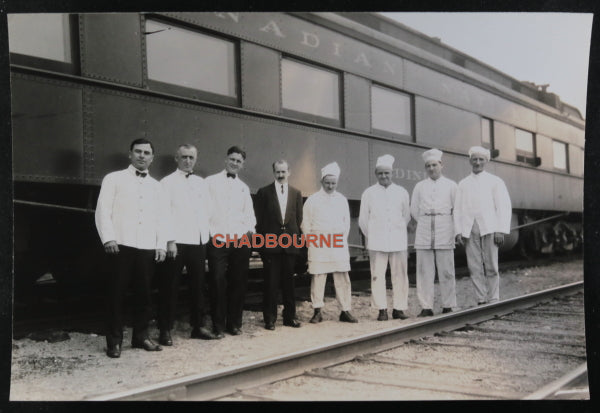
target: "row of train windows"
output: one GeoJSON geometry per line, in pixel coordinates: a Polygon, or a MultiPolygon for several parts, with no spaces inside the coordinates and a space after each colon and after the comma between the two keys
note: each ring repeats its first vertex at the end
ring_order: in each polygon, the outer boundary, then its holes
{"type": "MultiPolygon", "coordinates": [[[[236,44],[231,41],[147,18],[146,23],[147,73],[150,86],[165,84],[203,92],[238,103],[236,44]]],[[[281,103],[284,113],[293,115],[307,115],[337,126],[341,126],[340,87],[341,73],[283,56],[281,60],[281,103]]],[[[8,15],[10,52],[73,65],[71,18],[65,14],[53,14],[35,15],[8,15]],[[36,27],[38,36],[31,36],[31,27],[36,27]]],[[[375,131],[381,131],[412,140],[412,96],[396,90],[371,84],[371,128],[375,131]]],[[[535,166],[540,166],[540,158],[536,157],[535,137],[533,133],[515,128],[516,161],[535,166]]],[[[567,144],[557,141],[552,141],[553,168],[563,172],[569,173],[567,144]]],[[[493,119],[481,118],[482,145],[494,150],[494,134],[493,119]]]]}

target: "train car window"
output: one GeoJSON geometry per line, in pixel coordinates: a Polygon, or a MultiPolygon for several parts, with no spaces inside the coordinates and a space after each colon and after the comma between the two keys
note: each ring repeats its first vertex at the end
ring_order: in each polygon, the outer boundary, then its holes
{"type": "Polygon", "coordinates": [[[233,103],[237,102],[238,91],[236,79],[236,44],[231,41],[175,26],[170,24],[148,19],[146,23],[147,75],[150,88],[182,95],[211,100],[216,100],[220,103],[233,103]],[[167,86],[173,84],[176,88],[167,86]],[[224,96],[225,100],[217,98],[224,96]]]}
{"type": "Polygon", "coordinates": [[[284,113],[314,121],[335,125],[341,125],[340,106],[340,74],[333,71],[307,64],[288,58],[283,58],[281,62],[282,88],[282,108],[284,113]]]}
{"type": "Polygon", "coordinates": [[[526,163],[535,166],[540,166],[536,159],[535,150],[535,146],[534,137],[533,133],[519,129],[515,129],[516,145],[516,161],[526,163]]]}
{"type": "Polygon", "coordinates": [[[485,118],[481,118],[482,141],[482,146],[488,149],[494,149],[494,143],[493,124],[492,120],[485,118]]]}
{"type": "Polygon", "coordinates": [[[75,73],[75,67],[77,43],[75,35],[76,17],[68,14],[48,13],[39,13],[35,14],[8,14],[9,47],[11,63],[70,73],[75,73]]]}
{"type": "Polygon", "coordinates": [[[568,160],[567,145],[564,143],[556,141],[553,141],[553,162],[554,168],[568,173],[568,160]]]}
{"type": "Polygon", "coordinates": [[[411,126],[412,113],[411,96],[388,88],[372,85],[371,88],[371,126],[373,131],[379,131],[390,132],[395,135],[399,135],[403,137],[412,137],[412,124],[411,126]]]}

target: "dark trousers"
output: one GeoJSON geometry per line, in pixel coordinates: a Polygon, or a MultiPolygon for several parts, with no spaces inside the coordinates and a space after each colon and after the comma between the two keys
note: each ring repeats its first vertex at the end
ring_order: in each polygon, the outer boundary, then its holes
{"type": "Polygon", "coordinates": [[[294,271],[295,255],[282,253],[269,254],[265,252],[262,256],[264,267],[263,271],[264,277],[263,314],[265,323],[275,323],[277,316],[277,295],[279,286],[281,286],[283,306],[284,306],[282,315],[284,322],[294,320],[296,315],[294,288],[294,271]]]}
{"type": "Polygon", "coordinates": [[[142,340],[148,337],[148,326],[151,315],[150,285],[155,269],[155,250],[145,250],[119,245],[119,254],[109,256],[111,272],[108,283],[108,299],[107,332],[106,339],[108,345],[121,344],[123,339],[123,310],[126,292],[130,283],[132,284],[133,294],[133,333],[132,340],[142,340]]]}
{"type": "Polygon", "coordinates": [[[218,248],[209,243],[208,251],[209,267],[211,273],[209,279],[213,324],[215,332],[222,332],[226,329],[241,328],[244,302],[247,284],[249,260],[251,253],[250,248],[246,247],[237,248],[225,246],[218,248]]]}
{"type": "Polygon", "coordinates": [[[158,326],[161,331],[173,329],[177,304],[178,295],[182,271],[185,265],[187,272],[186,277],[189,285],[190,301],[190,323],[193,328],[204,326],[204,316],[208,314],[208,305],[205,290],[205,269],[206,245],[191,245],[177,243],[177,254],[175,258],[168,258],[161,264],[158,276],[159,280],[159,303],[158,326]]]}

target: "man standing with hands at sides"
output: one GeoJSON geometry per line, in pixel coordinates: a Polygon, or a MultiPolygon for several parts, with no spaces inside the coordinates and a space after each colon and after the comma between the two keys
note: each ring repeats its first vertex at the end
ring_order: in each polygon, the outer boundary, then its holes
{"type": "Polygon", "coordinates": [[[217,338],[222,338],[225,329],[232,335],[241,335],[243,308],[247,284],[248,269],[251,250],[249,245],[237,245],[233,242],[226,244],[220,241],[239,239],[246,235],[250,239],[255,230],[256,220],[249,188],[238,176],[245,163],[246,155],[245,151],[235,145],[228,149],[225,161],[225,169],[218,173],[206,178],[211,200],[212,207],[209,222],[210,233],[213,239],[208,248],[209,267],[211,271],[210,284],[210,290],[214,332],[217,338]],[[220,236],[218,241],[214,240],[216,235],[220,236]]]}
{"type": "Polygon", "coordinates": [[[274,331],[277,315],[277,295],[278,285],[281,285],[283,304],[283,325],[297,328],[301,326],[296,317],[294,286],[294,263],[300,249],[293,246],[293,235],[299,236],[302,219],[302,197],[300,191],[288,184],[288,178],[290,174],[288,163],[284,160],[278,160],[272,165],[275,182],[268,185],[258,190],[256,198],[256,205],[257,233],[262,235],[275,234],[279,240],[281,234],[289,234],[289,246],[282,245],[282,241],[274,248],[262,248],[261,255],[264,266],[264,277],[263,313],[266,329],[274,331]]]}
{"type": "Polygon", "coordinates": [[[455,225],[457,233],[456,242],[465,246],[468,268],[476,291],[477,301],[479,305],[499,300],[498,248],[504,243],[504,234],[509,234],[512,211],[510,198],[506,187],[502,179],[485,171],[485,167],[490,159],[490,151],[480,146],[474,146],[469,149],[469,159],[472,169],[472,173],[459,182],[456,196],[454,213],[455,225]]]}
{"type": "Polygon", "coordinates": [[[197,158],[197,148],[189,143],[178,147],[175,157],[177,165],[176,171],[161,180],[161,184],[168,199],[175,240],[167,243],[167,257],[159,273],[159,305],[158,324],[160,332],[159,343],[166,346],[173,345],[170,331],[173,327],[182,268],[186,267],[189,286],[191,310],[190,323],[192,327],[191,338],[212,339],[217,338],[210,329],[208,321],[209,314],[205,289],[205,270],[206,248],[209,238],[210,195],[203,178],[193,174],[197,158]]]}
{"type": "Polygon", "coordinates": [[[438,274],[440,288],[443,313],[451,312],[456,305],[454,255],[454,246],[455,232],[453,216],[453,208],[457,187],[456,183],[442,175],[442,152],[437,149],[430,149],[422,154],[428,178],[417,183],[413,191],[411,199],[411,214],[417,223],[415,241],[415,247],[417,254],[417,267],[416,271],[417,295],[422,310],[418,317],[433,316],[434,290],[434,284],[436,269],[438,274]]]}
{"type": "Polygon", "coordinates": [[[379,310],[377,321],[388,321],[386,283],[385,277],[388,264],[390,264],[393,295],[393,310],[392,315],[394,319],[405,319],[409,317],[403,311],[408,309],[408,299],[409,285],[407,271],[407,226],[410,220],[409,194],[403,187],[392,183],[392,177],[394,157],[388,154],[378,157],[376,164],[375,172],[378,182],[365,190],[362,195],[359,216],[359,226],[366,239],[366,247],[369,252],[371,274],[372,306],[379,310]]]}
{"type": "Polygon", "coordinates": [[[321,189],[309,197],[305,203],[303,209],[302,231],[306,236],[317,235],[321,240],[321,235],[327,236],[331,234],[331,240],[336,235],[342,235],[342,246],[338,247],[333,244],[329,247],[317,242],[318,246],[308,245],[308,272],[312,274],[311,285],[311,299],[314,310],[310,323],[318,323],[323,320],[321,312],[323,306],[324,291],[328,273],[333,273],[334,284],[337,300],[342,310],[339,319],[340,321],[354,323],[359,322],[350,314],[351,302],[351,284],[349,276],[350,260],[347,239],[350,228],[350,220],[349,205],[347,199],[336,190],[340,173],[340,169],[337,163],[332,162],[321,169],[321,189]]]}
{"type": "Polygon", "coordinates": [[[132,164],[126,169],[110,173],[103,179],[96,207],[95,220],[98,232],[108,258],[111,271],[108,281],[108,308],[107,355],[112,358],[120,357],[123,338],[123,303],[128,285],[132,282],[134,293],[134,313],[133,332],[131,344],[133,348],[142,348],[148,351],[161,351],[161,347],[148,337],[148,326],[151,315],[150,286],[156,263],[164,261],[167,241],[171,239],[168,232],[169,224],[169,214],[165,196],[159,183],[149,175],[148,170],[154,156],[153,143],[141,137],[130,144],[129,158],[132,164]]]}

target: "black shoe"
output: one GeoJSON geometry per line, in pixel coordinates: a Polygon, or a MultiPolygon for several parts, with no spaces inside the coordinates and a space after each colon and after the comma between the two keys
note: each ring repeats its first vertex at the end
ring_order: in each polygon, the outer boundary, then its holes
{"type": "MultiPolygon", "coordinates": [[[[393,309],[392,315],[393,319],[401,319],[403,320],[408,318],[408,316],[401,310],[399,310],[393,309]]],[[[430,314],[433,315],[433,314],[434,313],[430,314]]]]}
{"type": "Polygon", "coordinates": [[[210,340],[215,339],[217,338],[215,334],[211,331],[205,327],[200,327],[198,328],[193,328],[190,337],[194,339],[199,339],[210,340]]]}
{"type": "Polygon", "coordinates": [[[235,327],[228,330],[229,334],[230,334],[234,336],[243,334],[240,328],[235,327]]]}
{"type": "Polygon", "coordinates": [[[453,311],[452,308],[446,307],[444,308],[443,308],[442,312],[443,314],[452,312],[453,311]]]}
{"type": "Polygon", "coordinates": [[[339,321],[344,322],[354,323],[358,323],[358,320],[349,313],[349,311],[342,311],[339,318],[339,321]]]}
{"type": "Polygon", "coordinates": [[[119,344],[113,344],[115,345],[111,345],[107,346],[107,350],[106,353],[108,357],[115,358],[119,358],[121,354],[121,345],[119,344]]]}
{"type": "Polygon", "coordinates": [[[161,330],[159,336],[159,342],[161,345],[168,346],[172,346],[173,342],[171,336],[170,331],[166,330],[161,330]]]}
{"type": "Polygon", "coordinates": [[[301,323],[297,320],[295,319],[290,320],[284,321],[283,325],[286,326],[297,328],[301,327],[301,323]]]}
{"type": "Polygon", "coordinates": [[[422,309],[422,310],[418,316],[418,317],[422,317],[433,316],[434,314],[432,310],[430,309],[422,309]]]}
{"type": "Polygon", "coordinates": [[[142,348],[147,351],[162,351],[162,347],[150,339],[148,338],[147,338],[140,341],[132,341],[132,348],[142,348]]]}
{"type": "Polygon", "coordinates": [[[484,301],[480,302],[478,302],[477,305],[483,305],[487,303],[484,301]]]}
{"type": "Polygon", "coordinates": [[[225,336],[223,332],[215,330],[214,333],[214,337],[219,340],[224,338],[225,336]]]}
{"type": "Polygon", "coordinates": [[[269,323],[265,323],[265,329],[270,330],[275,330],[275,326],[273,322],[267,322],[269,323]]]}
{"type": "Polygon", "coordinates": [[[387,309],[381,309],[383,310],[379,310],[379,314],[377,320],[378,321],[386,321],[388,320],[388,316],[387,309]]]}
{"type": "Polygon", "coordinates": [[[315,324],[315,323],[319,323],[323,321],[323,318],[321,313],[320,308],[316,308],[315,310],[314,308],[314,313],[312,317],[309,322],[315,324]]]}

